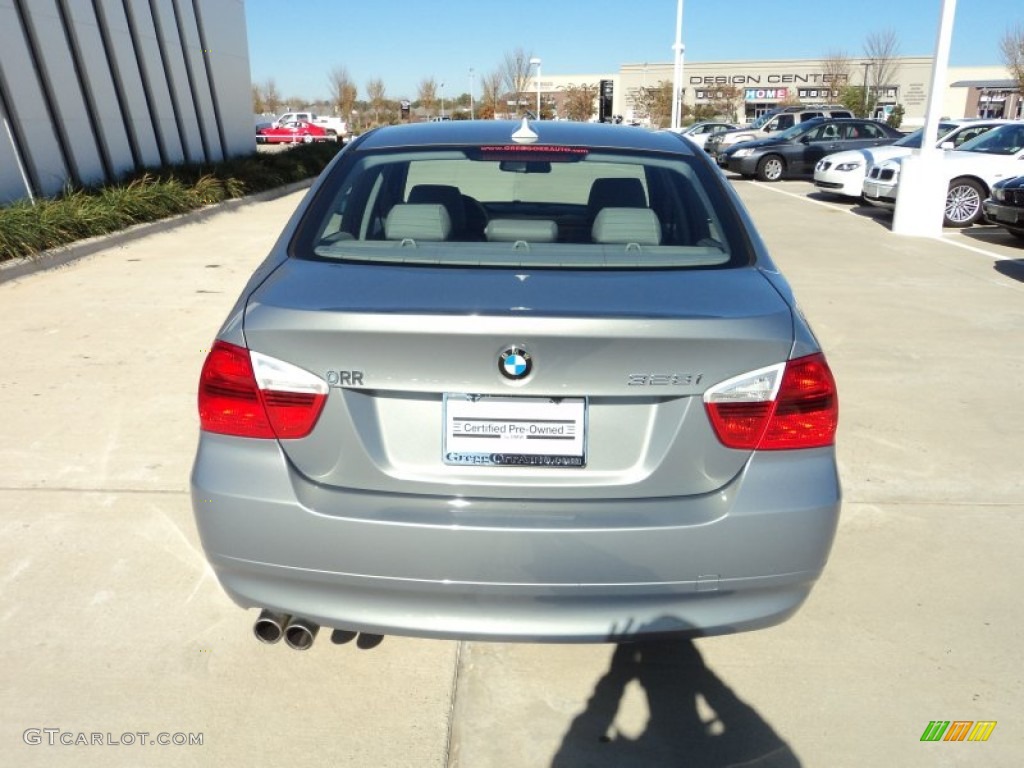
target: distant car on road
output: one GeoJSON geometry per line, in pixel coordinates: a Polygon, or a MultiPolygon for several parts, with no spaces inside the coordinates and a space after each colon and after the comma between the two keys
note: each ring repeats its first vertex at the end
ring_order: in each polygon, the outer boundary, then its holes
{"type": "Polygon", "coordinates": [[[984,201],[983,208],[986,219],[991,223],[1002,227],[1019,239],[1024,240],[1024,175],[1003,180],[994,184],[990,198],[984,201]]]}
{"type": "MultiPolygon", "coordinates": [[[[814,183],[821,191],[847,197],[860,199],[863,192],[863,185],[869,167],[889,159],[908,156],[915,149],[920,148],[924,129],[920,129],[887,146],[858,149],[829,154],[816,164],[814,174],[814,183]]],[[[938,146],[944,149],[953,149],[997,126],[1011,122],[1006,120],[986,120],[965,119],[940,121],[938,146]]]]}
{"type": "Polygon", "coordinates": [[[893,143],[903,136],[899,131],[876,121],[852,118],[813,118],[767,138],[734,145],[717,156],[719,165],[748,178],[756,177],[763,181],[775,181],[785,178],[811,175],[817,162],[825,156],[843,150],[875,147],[893,143]]]}
{"type": "MultiPolygon", "coordinates": [[[[943,153],[940,164],[942,180],[948,186],[943,223],[945,227],[960,228],[967,227],[979,221],[983,215],[982,203],[988,197],[993,186],[998,181],[1020,175],[1024,158],[1024,121],[1017,120],[994,128],[961,145],[958,149],[943,153]]],[[[903,157],[884,161],[870,168],[863,187],[864,198],[869,204],[894,210],[899,190],[899,178],[903,157]]]]}
{"type": "Polygon", "coordinates": [[[338,141],[336,135],[329,135],[325,128],[303,121],[291,121],[278,125],[263,126],[257,129],[256,142],[271,144],[278,143],[297,143],[330,142],[338,141]]]}
{"type": "Polygon", "coordinates": [[[362,135],[335,159],[309,192],[217,333],[200,375],[198,402],[201,433],[191,478],[193,509],[206,556],[223,587],[240,606],[260,609],[256,637],[308,649],[320,626],[376,635],[557,642],[615,642],[667,634],[701,636],[753,629],[783,622],[800,607],[825,566],[838,522],[841,498],[835,450],[839,395],[822,350],[731,186],[706,154],[678,135],[607,124],[479,120],[383,127],[362,135]]]}

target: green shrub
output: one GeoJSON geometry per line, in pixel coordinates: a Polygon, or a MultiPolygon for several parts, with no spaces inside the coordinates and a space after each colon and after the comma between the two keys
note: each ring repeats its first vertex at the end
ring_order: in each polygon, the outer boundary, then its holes
{"type": "Polygon", "coordinates": [[[59,195],[51,199],[23,200],[0,208],[0,261],[29,256],[85,238],[112,233],[136,224],[162,219],[226,200],[264,191],[318,175],[340,149],[340,144],[302,144],[274,154],[260,153],[232,158],[217,164],[194,164],[148,169],[125,178],[116,184],[97,188],[79,189],[67,188],[59,195]]]}

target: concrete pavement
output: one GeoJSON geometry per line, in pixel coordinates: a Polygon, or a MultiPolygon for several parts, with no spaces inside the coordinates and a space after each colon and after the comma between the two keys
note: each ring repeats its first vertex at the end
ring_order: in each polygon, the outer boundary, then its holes
{"type": "Polygon", "coordinates": [[[780,627],[744,635],[646,647],[507,645],[388,638],[375,650],[333,644],[323,634],[309,653],[259,645],[250,635],[252,619],[225,598],[205,565],[188,505],[187,478],[196,435],[195,384],[211,336],[303,193],[234,209],[114,247],[62,268],[0,284],[2,371],[0,388],[0,766],[275,765],[304,760],[317,765],[487,768],[613,766],[1017,766],[1024,751],[1024,684],[1020,661],[1021,610],[1024,417],[1016,392],[1024,375],[1024,250],[990,228],[929,241],[899,238],[872,215],[808,198],[811,185],[736,183],[819,335],[839,380],[842,410],[839,448],[846,498],[840,531],[826,575],[798,616],[780,627]],[[993,720],[999,723],[986,743],[920,743],[931,720],[993,720]],[[202,745],[149,745],[160,734],[202,734],[202,745]],[[122,744],[61,745],[96,733],[122,744]]]}

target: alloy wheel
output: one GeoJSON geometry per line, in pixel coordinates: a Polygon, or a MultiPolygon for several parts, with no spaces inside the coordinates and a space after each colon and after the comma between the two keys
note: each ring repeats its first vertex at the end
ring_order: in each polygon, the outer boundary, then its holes
{"type": "Polygon", "coordinates": [[[784,162],[779,156],[771,155],[761,160],[757,168],[757,172],[758,178],[764,181],[774,182],[782,178],[784,171],[784,162]]]}
{"type": "Polygon", "coordinates": [[[969,226],[979,219],[981,215],[983,192],[976,182],[966,179],[960,179],[951,183],[946,199],[945,212],[945,225],[952,227],[965,227],[969,226]]]}

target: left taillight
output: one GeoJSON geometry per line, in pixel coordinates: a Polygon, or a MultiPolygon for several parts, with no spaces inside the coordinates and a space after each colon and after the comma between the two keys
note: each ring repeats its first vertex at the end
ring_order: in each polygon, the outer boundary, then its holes
{"type": "Polygon", "coordinates": [[[292,439],[304,437],[312,431],[324,406],[329,389],[327,383],[313,374],[289,363],[222,341],[216,341],[206,359],[200,378],[198,400],[201,429],[211,432],[251,438],[292,439]]]}
{"type": "Polygon", "coordinates": [[[780,450],[822,447],[834,444],[838,421],[838,400],[835,381],[823,355],[815,354],[743,374],[712,387],[704,395],[705,406],[716,435],[726,447],[750,450],[780,450]]]}

